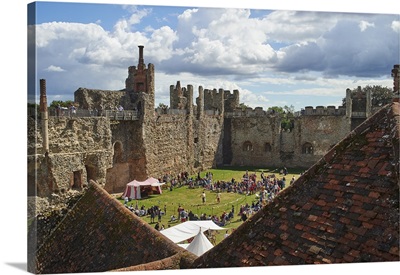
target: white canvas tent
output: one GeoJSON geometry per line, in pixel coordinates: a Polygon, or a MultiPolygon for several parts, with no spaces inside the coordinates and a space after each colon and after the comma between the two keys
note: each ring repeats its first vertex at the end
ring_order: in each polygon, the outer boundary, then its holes
{"type": "Polygon", "coordinates": [[[186,248],[186,250],[187,250],[198,256],[200,256],[212,248],[213,248],[213,245],[212,244],[207,238],[201,230],[200,229],[198,233],[192,241],[186,248]]]}
{"type": "Polygon", "coordinates": [[[151,177],[146,180],[142,182],[135,180],[134,180],[130,182],[126,185],[126,188],[122,196],[123,200],[127,197],[131,199],[140,199],[142,196],[142,192],[143,188],[151,188],[154,192],[158,194],[162,194],[162,191],[161,186],[166,183],[161,183],[156,179],[152,177],[151,177]]]}
{"type": "Polygon", "coordinates": [[[187,221],[166,229],[160,231],[160,233],[167,237],[175,243],[179,243],[196,236],[199,232],[203,233],[204,231],[211,230],[227,230],[217,225],[213,221],[209,220],[199,220],[197,221],[187,221]]]}

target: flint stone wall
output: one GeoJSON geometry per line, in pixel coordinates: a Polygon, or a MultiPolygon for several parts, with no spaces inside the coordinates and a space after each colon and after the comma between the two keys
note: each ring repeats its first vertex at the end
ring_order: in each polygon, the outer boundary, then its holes
{"type": "Polygon", "coordinates": [[[280,167],[282,166],[307,168],[320,159],[329,149],[343,138],[350,130],[350,121],[344,116],[303,116],[295,118],[293,131],[285,131],[281,129],[279,116],[261,116],[257,117],[243,117],[233,118],[231,123],[232,153],[233,154],[232,165],[260,166],[265,167],[280,167]],[[313,150],[313,154],[304,154],[302,148],[305,143],[312,143],[313,150]],[[271,150],[266,150],[266,143],[271,144],[271,150]],[[251,144],[250,150],[245,144],[251,144]]]}
{"type": "Polygon", "coordinates": [[[221,137],[221,118],[211,117],[205,117],[201,120],[194,119],[193,116],[179,115],[161,115],[156,118],[154,122],[146,126],[144,145],[146,149],[146,166],[148,174],[156,177],[168,174],[176,175],[182,172],[194,173],[204,169],[208,169],[216,165],[216,156],[221,155],[222,151],[218,151],[221,137]]]}
{"type": "Polygon", "coordinates": [[[42,155],[42,141],[41,120],[28,119],[28,196],[47,196],[56,191],[67,190],[74,187],[79,181],[79,186],[75,187],[81,187],[91,179],[95,180],[103,185],[106,180],[106,170],[112,166],[112,154],[111,133],[109,120],[100,117],[92,118],[62,118],[50,117],[48,125],[49,141],[49,155],[42,155]]]}

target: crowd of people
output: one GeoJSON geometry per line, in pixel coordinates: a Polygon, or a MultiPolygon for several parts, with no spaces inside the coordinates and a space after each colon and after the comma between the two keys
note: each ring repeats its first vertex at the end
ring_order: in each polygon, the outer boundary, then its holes
{"type": "MultiPolygon", "coordinates": [[[[167,174],[159,178],[159,181],[169,183],[170,189],[171,189],[183,186],[187,186],[190,188],[202,188],[217,193],[216,201],[220,203],[221,196],[221,192],[230,192],[249,195],[259,194],[258,195],[262,203],[269,200],[273,199],[273,197],[286,187],[287,183],[286,175],[289,173],[285,167],[280,170],[279,174],[282,177],[277,177],[276,174],[265,175],[262,171],[259,178],[258,178],[256,173],[249,173],[247,170],[240,181],[233,178],[229,181],[212,181],[213,174],[210,172],[206,172],[205,177],[201,177],[199,172],[196,178],[190,177],[187,172],[183,172],[174,177],[169,174],[167,174]]],[[[205,203],[205,197],[202,193],[202,203],[205,203]]],[[[290,179],[290,183],[294,182],[295,178],[290,179]]]]}
{"type": "MultiPolygon", "coordinates": [[[[171,223],[180,222],[202,220],[211,220],[219,226],[224,226],[231,222],[235,218],[244,222],[271,200],[282,190],[286,187],[287,182],[286,177],[288,173],[286,168],[279,170],[279,177],[274,174],[265,175],[262,171],[259,177],[255,172],[250,174],[247,170],[239,182],[233,178],[229,181],[220,181],[222,180],[213,181],[213,173],[207,172],[202,178],[199,172],[195,178],[189,176],[188,172],[182,172],[173,177],[170,173],[158,178],[159,182],[166,182],[172,192],[176,188],[184,186],[191,188],[204,188],[200,196],[199,206],[206,204],[206,190],[216,194],[215,200],[218,205],[221,201],[221,194],[225,192],[232,192],[247,195],[255,195],[256,199],[250,204],[246,203],[241,205],[236,214],[234,205],[233,204],[230,211],[225,211],[220,215],[214,215],[203,213],[199,215],[194,213],[188,209],[184,209],[180,204],[176,212],[168,215],[168,228],[171,223]]],[[[124,204],[134,213],[140,217],[149,216],[151,225],[155,223],[156,230],[162,230],[166,228],[162,223],[162,217],[167,215],[166,204],[163,209],[159,206],[155,205],[148,208],[144,206],[139,207],[137,200],[135,206],[129,205],[127,200],[124,204]]],[[[290,184],[294,182],[295,178],[291,177],[290,184]]]]}

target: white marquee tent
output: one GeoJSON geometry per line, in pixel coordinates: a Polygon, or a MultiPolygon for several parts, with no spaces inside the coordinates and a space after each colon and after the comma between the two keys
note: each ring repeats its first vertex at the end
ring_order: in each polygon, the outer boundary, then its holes
{"type": "Polygon", "coordinates": [[[160,233],[167,237],[175,243],[179,243],[191,238],[199,234],[199,230],[202,233],[208,230],[227,230],[217,225],[213,221],[209,220],[198,220],[196,221],[187,221],[171,227],[160,231],[160,233]]]}
{"type": "Polygon", "coordinates": [[[134,180],[130,182],[126,185],[126,188],[122,196],[123,200],[127,197],[131,199],[139,199],[142,197],[141,193],[143,188],[151,188],[154,192],[158,194],[162,194],[162,191],[161,186],[166,183],[161,183],[156,179],[152,177],[151,177],[146,180],[142,182],[135,180],[134,180]]]}
{"type": "Polygon", "coordinates": [[[200,256],[209,250],[214,247],[201,230],[200,229],[197,235],[196,235],[190,244],[179,245],[183,247],[187,250],[198,256],[200,256]]]}

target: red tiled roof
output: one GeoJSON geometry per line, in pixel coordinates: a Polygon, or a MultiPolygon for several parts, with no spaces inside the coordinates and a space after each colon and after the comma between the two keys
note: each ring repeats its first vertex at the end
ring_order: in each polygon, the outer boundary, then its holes
{"type": "Polygon", "coordinates": [[[395,102],[383,108],[359,126],[333,148],[291,186],[280,193],[273,202],[265,207],[244,223],[226,239],[194,261],[192,268],[257,266],[276,265],[289,265],[327,263],[380,262],[400,260],[399,243],[399,104],[395,102]]]}
{"type": "Polygon", "coordinates": [[[188,252],[165,237],[130,211],[123,205],[108,194],[101,186],[93,182],[83,196],[65,218],[37,251],[35,261],[28,263],[30,271],[36,273],[65,273],[98,272],[137,267],[148,269],[174,269],[183,268],[191,263],[196,256],[188,252]]]}

